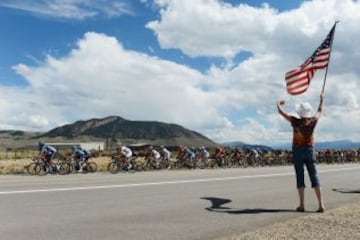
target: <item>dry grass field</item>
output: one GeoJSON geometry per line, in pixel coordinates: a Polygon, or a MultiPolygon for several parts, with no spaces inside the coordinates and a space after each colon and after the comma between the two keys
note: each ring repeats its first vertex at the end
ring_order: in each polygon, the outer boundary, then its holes
{"type": "Polygon", "coordinates": [[[223,237],[215,240],[290,240],[288,239],[297,240],[347,240],[360,239],[360,202],[354,202],[338,208],[328,211],[323,214],[306,214],[302,217],[289,220],[285,222],[278,222],[263,228],[250,232],[242,234],[223,237]]]}
{"type": "MultiPolygon", "coordinates": [[[[25,158],[23,159],[4,159],[0,160],[0,174],[22,174],[26,173],[26,171],[25,166],[26,166],[32,162],[32,158],[25,158]]],[[[107,171],[107,167],[111,160],[111,158],[109,157],[100,157],[96,158],[92,158],[91,161],[93,161],[97,163],[98,167],[98,171],[107,171]]]]}
{"type": "MultiPolygon", "coordinates": [[[[7,174],[25,174],[27,173],[25,167],[31,163],[32,162],[32,158],[25,158],[21,159],[0,159],[0,175],[7,174]]],[[[96,162],[96,163],[98,167],[97,171],[108,171],[108,166],[111,161],[111,157],[107,156],[102,156],[100,157],[92,158],[89,160],[96,162]]],[[[135,161],[140,165],[146,164],[144,158],[140,157],[135,161]]],[[[171,163],[175,161],[175,159],[171,159],[171,163]]]]}
{"type": "Polygon", "coordinates": [[[20,174],[25,173],[24,168],[24,166],[29,165],[27,164],[31,163],[31,159],[14,159],[6,160],[2,159],[4,160],[0,160],[0,174],[20,174]]]}

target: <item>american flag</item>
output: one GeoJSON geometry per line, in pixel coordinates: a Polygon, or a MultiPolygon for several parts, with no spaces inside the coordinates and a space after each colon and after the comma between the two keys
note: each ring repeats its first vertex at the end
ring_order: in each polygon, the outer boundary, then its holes
{"type": "Polygon", "coordinates": [[[304,92],[309,88],[310,82],[314,75],[316,70],[321,69],[327,67],[329,62],[332,43],[336,25],[335,23],[326,38],[318,48],[314,52],[303,64],[292,70],[286,73],[285,76],[286,85],[288,93],[292,95],[296,95],[300,94],[304,92]]]}

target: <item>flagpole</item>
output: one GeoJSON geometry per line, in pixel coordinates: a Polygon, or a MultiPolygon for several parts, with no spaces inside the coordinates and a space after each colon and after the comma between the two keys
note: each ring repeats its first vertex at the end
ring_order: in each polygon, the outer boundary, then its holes
{"type": "Polygon", "coordinates": [[[333,35],[331,38],[330,48],[329,59],[328,65],[327,65],[325,73],[324,80],[321,92],[321,94],[324,94],[324,92],[326,81],[328,70],[329,65],[330,61],[330,60],[332,49],[333,42],[336,28],[336,24],[340,21],[338,20],[336,20],[334,26],[333,25],[334,29],[334,32],[332,33],[333,35]]]}

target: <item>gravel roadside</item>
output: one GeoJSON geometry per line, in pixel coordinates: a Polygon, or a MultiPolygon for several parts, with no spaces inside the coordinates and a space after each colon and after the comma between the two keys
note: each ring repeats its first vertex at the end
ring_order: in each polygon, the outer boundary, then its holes
{"type": "Polygon", "coordinates": [[[279,223],[275,223],[269,226],[257,230],[253,232],[250,232],[239,235],[235,235],[221,238],[216,240],[267,240],[271,239],[282,240],[286,240],[293,239],[300,240],[304,239],[309,240],[326,240],[324,239],[347,240],[360,239],[360,202],[358,203],[352,203],[335,209],[329,210],[324,213],[319,214],[307,213],[303,216],[298,218],[279,223]]]}

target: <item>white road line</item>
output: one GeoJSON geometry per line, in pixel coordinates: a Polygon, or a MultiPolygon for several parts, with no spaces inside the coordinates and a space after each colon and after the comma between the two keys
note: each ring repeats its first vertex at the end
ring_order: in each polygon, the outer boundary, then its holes
{"type": "MultiPolygon", "coordinates": [[[[26,190],[4,191],[0,192],[0,195],[20,194],[25,193],[31,193],[50,192],[71,191],[84,190],[107,189],[119,188],[140,187],[148,186],[165,185],[187,183],[208,182],[219,181],[238,180],[243,179],[266,178],[273,177],[294,175],[293,171],[287,172],[272,174],[268,174],[252,175],[231,177],[213,178],[194,179],[188,180],[171,181],[155,182],[142,183],[128,184],[110,185],[96,186],[74,187],[68,188],[60,188],[38,189],[26,190]]],[[[331,169],[325,170],[319,170],[320,173],[336,172],[343,171],[350,171],[360,169],[360,167],[354,167],[350,168],[331,169]]]]}

